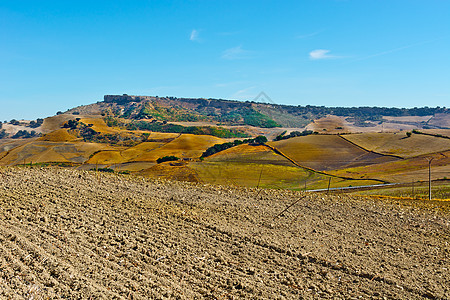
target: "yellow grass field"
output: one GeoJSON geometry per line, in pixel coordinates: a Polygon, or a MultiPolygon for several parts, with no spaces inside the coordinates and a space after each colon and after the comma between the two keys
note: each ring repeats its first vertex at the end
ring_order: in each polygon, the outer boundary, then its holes
{"type": "MultiPolygon", "coordinates": [[[[325,188],[328,186],[329,176],[324,175],[309,171],[298,167],[278,165],[250,163],[230,162],[205,162],[190,162],[189,167],[195,170],[198,178],[203,182],[225,185],[230,185],[252,187],[261,187],[275,189],[283,189],[304,190],[306,180],[307,190],[325,188]]],[[[332,177],[331,180],[331,187],[342,187],[373,184],[377,184],[380,182],[368,180],[348,180],[332,177]]]]}
{"type": "Polygon", "coordinates": [[[274,142],[269,142],[268,144],[279,150],[299,164],[317,170],[331,170],[364,165],[373,164],[396,160],[396,158],[388,157],[368,152],[352,144],[336,135],[309,135],[311,136],[297,137],[274,142]]]}
{"type": "Polygon", "coordinates": [[[108,127],[104,121],[102,116],[82,116],[80,122],[81,122],[87,125],[92,123],[92,129],[98,132],[103,133],[116,133],[119,131],[118,130],[108,127]]]}
{"type": "Polygon", "coordinates": [[[400,156],[406,158],[432,153],[450,150],[450,139],[446,139],[442,138],[419,134],[412,134],[411,137],[407,137],[405,131],[400,133],[373,133],[353,134],[342,136],[346,139],[366,149],[380,153],[400,156]]]}
{"type": "Polygon", "coordinates": [[[428,163],[427,158],[433,157],[432,165],[432,180],[441,179],[445,177],[449,177],[450,171],[450,151],[411,158],[403,160],[374,165],[363,166],[332,171],[328,173],[335,175],[356,178],[374,178],[391,182],[405,183],[415,181],[423,181],[428,180],[428,163]]]}
{"type": "Polygon", "coordinates": [[[197,174],[195,170],[187,167],[186,163],[180,162],[164,162],[166,163],[156,164],[151,167],[136,173],[135,174],[141,175],[152,178],[163,178],[169,180],[185,181],[194,182],[199,182],[197,174]]]}
{"type": "Polygon", "coordinates": [[[45,133],[49,133],[53,131],[61,129],[64,123],[70,120],[76,119],[78,116],[70,114],[59,114],[61,115],[56,115],[51,117],[45,118],[43,123],[41,127],[42,132],[45,133]]]}
{"type": "Polygon", "coordinates": [[[23,145],[10,150],[8,154],[4,156],[0,159],[0,165],[6,166],[7,165],[11,165],[35,163],[59,162],[83,163],[87,161],[92,154],[98,151],[112,149],[114,148],[104,144],[77,142],[73,143],[65,142],[57,142],[41,141],[37,140],[23,145]]]}
{"type": "Polygon", "coordinates": [[[42,141],[59,142],[64,142],[73,141],[77,139],[77,137],[69,133],[67,129],[60,129],[56,130],[46,134],[40,138],[38,139],[42,141]]]}
{"type": "Polygon", "coordinates": [[[91,157],[88,163],[95,164],[118,164],[128,162],[154,162],[159,158],[166,156],[176,156],[180,158],[191,158],[189,159],[199,158],[204,151],[215,144],[227,142],[226,140],[211,136],[201,135],[183,134],[172,140],[168,137],[173,137],[173,134],[169,135],[163,134],[157,134],[151,133],[149,140],[167,140],[170,142],[144,142],[135,146],[125,150],[107,151],[100,152],[91,157]]]}
{"type": "Polygon", "coordinates": [[[172,141],[152,151],[144,152],[133,160],[140,161],[156,161],[158,158],[171,155],[176,156],[180,158],[199,158],[206,149],[216,144],[223,143],[227,140],[211,136],[203,135],[182,134],[178,137],[172,141]]]}
{"type": "Polygon", "coordinates": [[[295,166],[292,162],[282,156],[275,153],[272,150],[265,146],[259,145],[257,146],[245,144],[242,144],[217,153],[213,155],[206,158],[205,161],[218,162],[250,163],[269,164],[291,166],[291,167],[295,166]]]}
{"type": "Polygon", "coordinates": [[[344,118],[332,115],[329,115],[325,117],[317,120],[316,120],[312,123],[308,125],[308,129],[311,130],[319,132],[327,131],[325,132],[329,133],[338,133],[349,132],[349,122],[345,121],[345,119],[344,118]]]}

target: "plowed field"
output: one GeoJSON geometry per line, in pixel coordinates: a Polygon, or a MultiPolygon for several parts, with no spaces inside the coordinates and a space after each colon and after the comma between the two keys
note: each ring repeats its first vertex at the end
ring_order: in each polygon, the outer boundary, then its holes
{"type": "Polygon", "coordinates": [[[155,181],[140,177],[122,176],[64,169],[0,168],[0,299],[168,299],[303,299],[384,299],[450,299],[450,219],[447,203],[403,202],[302,193],[225,187],[177,182],[155,181]],[[281,213],[298,199],[296,204],[281,213]]]}

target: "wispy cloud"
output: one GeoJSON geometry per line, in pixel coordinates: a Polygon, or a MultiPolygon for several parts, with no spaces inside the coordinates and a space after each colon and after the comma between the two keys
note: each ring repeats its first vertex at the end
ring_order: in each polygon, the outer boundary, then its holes
{"type": "Polygon", "coordinates": [[[424,41],[408,45],[384,51],[374,54],[356,59],[349,62],[355,62],[364,60],[376,57],[381,56],[392,53],[396,52],[410,48],[430,43],[443,39],[447,38],[450,36],[446,36],[435,39],[424,41]]]}
{"type": "Polygon", "coordinates": [[[313,32],[308,34],[298,35],[294,38],[299,39],[303,39],[315,36],[323,32],[325,30],[321,30],[319,31],[313,32]]]}
{"type": "Polygon", "coordinates": [[[242,46],[238,46],[236,47],[230,48],[226,50],[222,53],[222,59],[231,60],[243,59],[250,58],[250,57],[252,53],[253,52],[243,49],[242,46]]]}
{"type": "Polygon", "coordinates": [[[328,59],[339,58],[339,56],[331,55],[329,54],[330,50],[322,49],[318,49],[311,51],[309,54],[309,58],[312,60],[317,60],[328,59]]]}
{"type": "Polygon", "coordinates": [[[256,88],[256,86],[252,86],[241,90],[239,90],[232,95],[231,96],[232,99],[247,99],[254,98],[255,94],[254,92],[250,92],[256,88]]]}
{"type": "Polygon", "coordinates": [[[195,29],[194,28],[191,32],[190,37],[190,41],[198,41],[196,42],[200,41],[199,35],[199,31],[195,29]]]}

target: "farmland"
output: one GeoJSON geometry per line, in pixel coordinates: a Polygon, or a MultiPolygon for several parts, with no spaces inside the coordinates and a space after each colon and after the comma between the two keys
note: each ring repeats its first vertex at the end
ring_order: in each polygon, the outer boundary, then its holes
{"type": "Polygon", "coordinates": [[[388,157],[374,153],[369,152],[348,142],[337,135],[310,135],[312,136],[296,137],[291,139],[268,143],[288,156],[301,165],[309,167],[318,170],[328,170],[339,169],[352,166],[376,164],[379,163],[396,160],[396,158],[388,157]]]}
{"type": "MultiPolygon", "coordinates": [[[[105,168],[111,171],[130,173],[153,178],[254,187],[301,190],[357,186],[384,183],[407,183],[427,180],[427,159],[433,158],[432,180],[446,179],[450,171],[448,158],[450,147],[449,130],[445,126],[449,115],[446,108],[424,108],[404,109],[367,107],[357,108],[293,107],[259,103],[206,99],[165,98],[146,96],[106,96],[103,102],[77,107],[55,116],[44,119],[36,129],[41,136],[32,138],[14,139],[10,136],[0,140],[0,166],[57,164],[82,170],[105,168]],[[210,147],[231,142],[235,146],[217,153],[220,146],[214,147],[214,154],[205,158],[203,154],[210,147]],[[174,157],[180,160],[175,163],[156,163],[162,157],[174,157]],[[252,142],[254,138],[262,135],[270,140],[264,145],[252,142]],[[306,128],[307,136],[289,135],[303,132],[306,128]]],[[[12,133],[32,122],[16,122],[20,125],[5,124],[12,133]]]]}
{"type": "Polygon", "coordinates": [[[0,197],[0,298],[96,298],[100,299],[225,298],[293,299],[306,298],[445,299],[450,297],[450,279],[446,263],[449,259],[449,202],[398,201],[344,196],[330,196],[286,191],[263,190],[154,180],[138,177],[50,168],[15,168],[1,168],[0,197]]]}

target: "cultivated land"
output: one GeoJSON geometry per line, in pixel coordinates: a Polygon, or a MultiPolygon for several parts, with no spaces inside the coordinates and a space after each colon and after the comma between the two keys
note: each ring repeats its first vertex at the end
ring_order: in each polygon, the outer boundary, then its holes
{"type": "Polygon", "coordinates": [[[418,134],[413,134],[408,138],[405,132],[398,132],[396,133],[375,133],[353,134],[345,135],[342,137],[368,150],[383,154],[401,156],[399,157],[408,158],[426,154],[447,151],[450,149],[450,139],[444,138],[438,138],[433,136],[418,134]]]}
{"type": "Polygon", "coordinates": [[[35,168],[0,168],[0,298],[11,299],[69,298],[124,299],[206,298],[211,299],[320,299],[450,299],[450,210],[447,202],[395,201],[345,196],[329,196],[288,191],[263,190],[150,180],[146,178],[51,168],[35,168]]]}
{"type": "Polygon", "coordinates": [[[367,151],[357,146],[350,143],[346,140],[336,135],[309,135],[311,136],[297,137],[280,141],[267,143],[285,154],[299,164],[317,170],[329,170],[381,163],[388,161],[398,160],[397,158],[385,156],[367,151]]]}
{"type": "Polygon", "coordinates": [[[117,171],[174,180],[242,186],[298,190],[349,187],[382,183],[418,183],[428,180],[428,159],[432,158],[432,180],[445,180],[450,174],[449,154],[450,148],[449,130],[450,114],[447,108],[419,108],[409,109],[366,107],[359,108],[303,106],[288,106],[271,104],[210,99],[191,99],[167,97],[116,95],[106,95],[103,100],[90,105],[77,107],[44,120],[7,122],[0,125],[8,130],[0,130],[0,166],[33,164],[41,166],[57,164],[82,170],[104,168],[104,171],[117,171]],[[219,146],[213,148],[214,155],[206,157],[201,156],[209,147],[264,135],[269,141],[264,145],[244,144],[221,151],[219,146]],[[166,156],[179,157],[179,162],[157,164],[157,160],[166,156]],[[26,129],[29,133],[32,129],[43,135],[39,137],[22,132],[26,129]]]}

